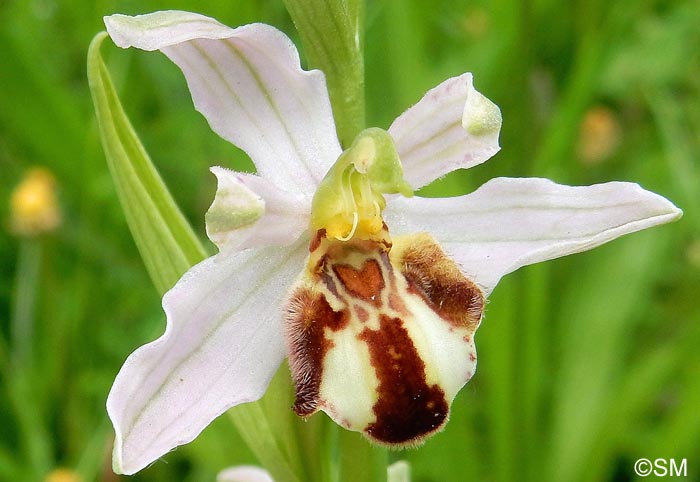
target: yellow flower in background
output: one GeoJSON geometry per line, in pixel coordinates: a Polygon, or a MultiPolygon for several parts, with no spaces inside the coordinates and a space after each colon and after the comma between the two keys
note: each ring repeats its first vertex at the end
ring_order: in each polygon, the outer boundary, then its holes
{"type": "Polygon", "coordinates": [[[55,176],[46,168],[31,168],[11,195],[11,228],[14,233],[23,236],[36,236],[56,229],[61,221],[61,215],[57,200],[55,176]]]}
{"type": "Polygon", "coordinates": [[[581,160],[585,165],[592,166],[602,163],[614,155],[620,145],[622,138],[622,129],[617,116],[614,111],[609,108],[602,106],[595,106],[586,112],[579,128],[579,137],[577,147],[577,153],[581,160]]]}
{"type": "Polygon", "coordinates": [[[81,476],[72,470],[64,468],[57,468],[50,472],[45,478],[45,482],[84,482],[81,476]]]}

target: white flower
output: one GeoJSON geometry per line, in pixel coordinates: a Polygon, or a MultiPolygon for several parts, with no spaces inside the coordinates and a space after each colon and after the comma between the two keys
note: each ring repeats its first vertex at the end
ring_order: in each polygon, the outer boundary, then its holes
{"type": "Polygon", "coordinates": [[[369,129],[341,156],[323,73],[301,70],[297,50],[286,36],[268,25],[254,24],[232,29],[201,15],[171,11],[135,17],[115,15],[105,19],[109,33],[118,46],[162,51],[184,71],[195,104],[216,133],[246,151],[258,167],[255,176],[213,167],[220,185],[207,218],[207,231],[220,252],[195,266],[162,298],[168,324],[164,336],[136,350],[126,361],[109,395],[108,410],[116,431],[114,465],[117,472],[134,473],[177,446],[191,441],[216,417],[234,405],[259,399],[288,351],[297,389],[296,411],[304,416],[323,409],[338,423],[384,444],[412,444],[443,427],[452,398],[474,373],[476,358],[472,336],[481,319],[484,301],[503,275],[529,264],[593,248],[618,236],[677,219],[682,213],[667,200],[634,184],[617,182],[586,187],[561,186],[545,179],[496,178],[464,197],[433,199],[401,196],[453,170],[480,164],[497,152],[501,117],[497,107],[473,88],[471,73],[452,78],[435,87],[384,131],[369,129]]]}

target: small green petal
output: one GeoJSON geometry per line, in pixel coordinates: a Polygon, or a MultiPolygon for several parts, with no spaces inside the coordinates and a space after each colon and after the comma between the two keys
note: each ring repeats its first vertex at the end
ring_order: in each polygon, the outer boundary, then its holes
{"type": "Polygon", "coordinates": [[[502,122],[502,117],[499,107],[476,90],[472,89],[469,93],[465,106],[462,120],[462,124],[469,134],[481,137],[499,132],[502,122]]]}
{"type": "Polygon", "coordinates": [[[252,225],[262,217],[265,211],[265,202],[253,192],[242,184],[224,184],[220,182],[213,202],[205,216],[208,235],[215,241],[221,235],[237,229],[252,225]]]}

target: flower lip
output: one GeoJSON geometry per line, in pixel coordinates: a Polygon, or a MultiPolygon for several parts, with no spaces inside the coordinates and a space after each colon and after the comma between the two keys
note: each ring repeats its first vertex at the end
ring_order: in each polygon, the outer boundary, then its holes
{"type": "Polygon", "coordinates": [[[448,419],[449,406],[457,392],[473,375],[476,362],[473,335],[481,319],[484,305],[483,294],[475,284],[466,279],[429,235],[401,236],[393,246],[385,226],[374,239],[352,239],[343,241],[327,237],[323,231],[312,241],[306,269],[298,280],[286,305],[285,318],[289,361],[296,388],[295,412],[308,417],[320,409],[348,429],[362,432],[374,442],[394,447],[414,446],[441,429],[448,419]]]}

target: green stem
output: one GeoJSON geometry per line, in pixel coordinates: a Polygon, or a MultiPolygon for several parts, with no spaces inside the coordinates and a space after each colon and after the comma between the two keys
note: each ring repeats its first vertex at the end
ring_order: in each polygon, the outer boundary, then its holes
{"type": "Polygon", "coordinates": [[[323,438],[320,431],[323,427],[316,422],[322,421],[319,416],[307,422],[295,415],[291,408],[294,393],[288,369],[284,365],[275,375],[264,397],[256,402],[243,404],[230,409],[227,413],[243,439],[260,462],[270,473],[275,481],[304,482],[325,482],[330,480],[322,474],[324,468],[318,467],[324,463],[325,445],[321,442],[323,438]]]}
{"type": "Polygon", "coordinates": [[[324,445],[323,450],[324,460],[322,460],[322,469],[321,471],[324,481],[331,482],[342,482],[341,469],[339,458],[340,438],[340,432],[343,431],[340,427],[324,416],[323,423],[323,435],[324,445]]]}
{"type": "Polygon", "coordinates": [[[14,358],[18,366],[26,367],[31,363],[32,355],[32,341],[39,280],[39,273],[41,261],[41,245],[39,240],[33,239],[22,239],[19,248],[14,306],[12,321],[12,346],[14,358]]]}
{"type": "Polygon", "coordinates": [[[36,239],[21,239],[19,247],[13,313],[11,324],[12,359],[7,372],[3,374],[8,376],[8,389],[13,408],[16,414],[21,433],[22,443],[35,476],[42,476],[51,466],[51,451],[41,412],[32,382],[33,374],[33,338],[35,317],[37,302],[42,251],[41,241],[36,239]]]}
{"type": "Polygon", "coordinates": [[[260,462],[270,473],[274,480],[293,482],[302,482],[298,476],[300,469],[294,465],[300,461],[290,458],[276,436],[276,427],[269,425],[267,415],[260,403],[246,403],[238,406],[228,411],[228,415],[249,447],[257,457],[260,462]]]}
{"type": "Polygon", "coordinates": [[[342,146],[347,147],[365,126],[364,63],[362,41],[362,19],[364,11],[362,0],[341,0],[337,1],[315,0],[284,0],[285,5],[300,35],[309,63],[309,67],[321,69],[325,74],[336,124],[337,133],[342,146]]]}
{"type": "Polygon", "coordinates": [[[551,290],[549,275],[550,265],[540,264],[528,268],[520,277],[525,280],[522,286],[523,311],[522,315],[524,323],[516,324],[517,337],[522,341],[515,346],[518,350],[515,368],[517,375],[513,380],[516,391],[516,400],[521,400],[516,405],[519,461],[516,461],[524,480],[537,480],[542,461],[542,445],[543,440],[541,428],[542,398],[547,379],[546,364],[548,350],[551,345],[551,331],[547,329],[550,324],[546,318],[551,301],[547,295],[551,290]]]}
{"type": "Polygon", "coordinates": [[[386,480],[387,474],[387,466],[388,460],[387,451],[381,447],[373,446],[358,433],[348,431],[343,429],[339,429],[339,444],[340,450],[339,454],[340,481],[345,482],[359,482],[376,481],[380,482],[386,480]]]}

